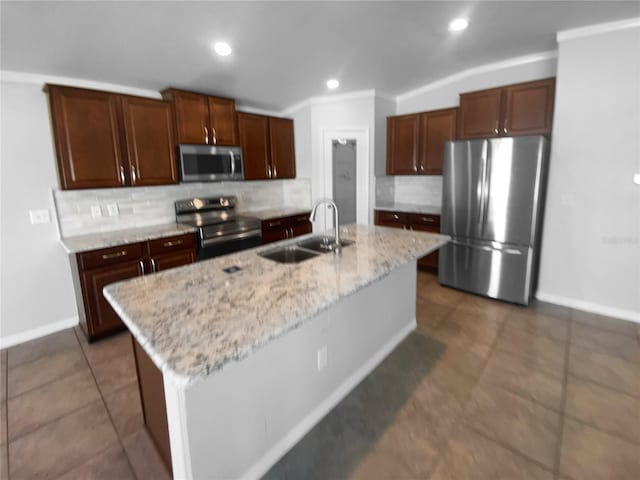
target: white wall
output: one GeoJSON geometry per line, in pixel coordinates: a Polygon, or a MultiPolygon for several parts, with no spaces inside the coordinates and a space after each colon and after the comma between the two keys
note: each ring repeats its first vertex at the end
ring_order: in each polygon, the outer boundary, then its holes
{"type": "Polygon", "coordinates": [[[398,96],[397,101],[396,114],[403,114],[459,106],[459,94],[462,93],[555,76],[556,72],[556,52],[544,52],[538,54],[515,58],[467,70],[424,86],[412,91],[398,96]]]}
{"type": "Polygon", "coordinates": [[[640,187],[632,183],[633,174],[640,171],[640,19],[633,28],[560,40],[553,135],[538,296],[542,299],[575,307],[640,321],[640,187]]]}
{"type": "Polygon", "coordinates": [[[1,276],[0,305],[0,337],[3,341],[8,337],[36,329],[43,334],[47,333],[47,329],[74,323],[77,314],[68,258],[59,244],[51,189],[57,185],[57,178],[46,96],[40,87],[30,84],[22,84],[3,81],[0,87],[2,157],[0,183],[1,209],[1,235],[2,241],[0,249],[1,276]],[[30,225],[28,212],[32,209],[48,209],[53,222],[46,224],[30,225]]]}

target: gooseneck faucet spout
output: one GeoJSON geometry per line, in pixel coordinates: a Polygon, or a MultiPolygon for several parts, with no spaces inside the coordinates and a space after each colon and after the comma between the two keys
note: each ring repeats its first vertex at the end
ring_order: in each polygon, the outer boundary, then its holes
{"type": "Polygon", "coordinates": [[[317,211],[320,205],[325,204],[327,205],[327,208],[332,208],[334,213],[334,219],[335,235],[334,242],[331,248],[336,254],[340,254],[342,250],[342,247],[339,234],[339,224],[338,209],[335,203],[331,199],[327,198],[323,198],[315,202],[310,217],[310,221],[314,223],[317,213],[317,211]]]}

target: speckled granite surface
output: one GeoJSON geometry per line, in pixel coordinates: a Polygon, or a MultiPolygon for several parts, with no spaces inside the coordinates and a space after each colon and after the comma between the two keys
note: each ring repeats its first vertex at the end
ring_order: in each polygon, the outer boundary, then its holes
{"type": "Polygon", "coordinates": [[[392,204],[388,204],[376,205],[374,208],[377,210],[392,211],[414,213],[422,214],[441,215],[441,206],[433,205],[421,205],[417,204],[397,203],[392,204]]]}
{"type": "Polygon", "coordinates": [[[264,220],[300,214],[310,213],[311,208],[285,207],[280,208],[275,208],[271,209],[259,210],[244,211],[237,213],[240,215],[251,216],[264,220]]]}
{"type": "Polygon", "coordinates": [[[146,227],[127,229],[62,238],[61,243],[68,253],[77,253],[97,249],[149,240],[187,233],[196,231],[196,228],[189,226],[173,223],[146,227]]]}
{"type": "Polygon", "coordinates": [[[180,388],[196,382],[229,363],[244,358],[260,347],[294,329],[340,299],[357,291],[387,274],[395,268],[414,260],[436,249],[448,240],[447,236],[380,227],[351,225],[340,230],[344,238],[355,240],[355,244],[344,248],[341,257],[328,253],[297,264],[281,264],[258,256],[257,252],[271,249],[275,246],[294,243],[305,237],[281,242],[110,285],[104,291],[107,299],[157,366],[171,377],[180,388]],[[231,266],[241,267],[240,271],[228,275],[222,270],[231,266]]]}

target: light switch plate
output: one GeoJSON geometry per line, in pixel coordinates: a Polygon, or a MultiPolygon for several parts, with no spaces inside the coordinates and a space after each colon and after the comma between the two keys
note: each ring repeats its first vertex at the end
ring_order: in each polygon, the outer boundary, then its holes
{"type": "Polygon", "coordinates": [[[102,215],[102,213],[100,205],[95,205],[91,206],[91,213],[92,217],[96,218],[97,217],[101,217],[102,215]]]}
{"type": "Polygon", "coordinates": [[[50,214],[48,209],[41,210],[29,210],[30,224],[42,224],[51,222],[50,214]]]}

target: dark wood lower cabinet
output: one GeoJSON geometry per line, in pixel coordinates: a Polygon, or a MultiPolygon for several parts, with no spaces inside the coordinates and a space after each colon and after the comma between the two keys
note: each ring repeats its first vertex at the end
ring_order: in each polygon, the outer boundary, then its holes
{"type": "Polygon", "coordinates": [[[310,212],[291,216],[268,219],[262,222],[262,238],[263,244],[266,244],[299,236],[312,232],[312,225],[309,219],[310,212]]]}
{"type": "Polygon", "coordinates": [[[196,253],[194,249],[191,250],[185,250],[156,256],[152,257],[154,271],[161,271],[186,265],[196,262],[196,253]]]}
{"type": "Polygon", "coordinates": [[[172,466],[170,444],[163,377],[162,373],[155,365],[136,340],[132,337],[137,376],[145,426],[167,468],[172,472],[172,466]]]}
{"type": "MultiPolygon", "coordinates": [[[[381,226],[434,233],[440,233],[440,216],[438,215],[387,211],[375,210],[375,224],[381,226]]],[[[434,252],[419,259],[418,260],[418,266],[425,269],[437,272],[438,268],[438,251],[434,252]]]]}

